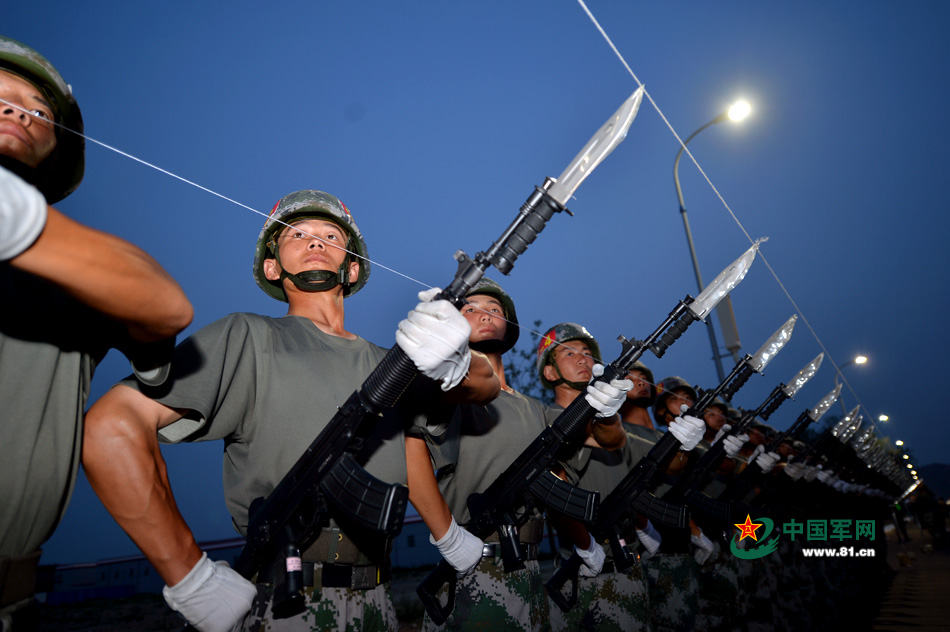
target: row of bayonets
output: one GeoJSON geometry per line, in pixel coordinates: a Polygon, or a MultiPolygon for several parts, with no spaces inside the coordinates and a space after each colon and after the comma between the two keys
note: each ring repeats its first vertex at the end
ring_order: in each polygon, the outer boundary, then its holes
{"type": "MultiPolygon", "coordinates": [[[[409,494],[403,485],[385,483],[367,474],[355,457],[363,440],[371,435],[380,412],[395,405],[420,371],[396,344],[361,385],[342,405],[274,490],[251,504],[245,546],[234,567],[248,579],[281,554],[288,559],[286,581],[275,589],[274,613],[277,618],[291,616],[304,608],[299,565],[289,563],[315,540],[329,516],[388,537],[400,531],[409,494]]],[[[527,519],[526,505],[540,505],[590,524],[600,524],[619,488],[601,503],[597,494],[573,487],[551,473],[552,466],[569,450],[580,446],[596,411],[580,396],[483,492],[469,497],[469,531],[483,539],[493,533],[498,534],[506,570],[523,567],[516,529],[527,519]]],[[[517,259],[537,237],[554,214],[562,212],[578,187],[624,138],[639,109],[644,92],[641,85],[599,129],[557,179],[549,178],[528,197],[515,219],[489,249],[470,257],[461,251],[456,252],[457,274],[438,296],[461,308],[467,295],[491,265],[508,275],[517,259]]],[[[601,381],[624,377],[647,349],[659,357],[692,323],[701,320],[745,277],[760,244],[756,242],[695,298],[685,297],[652,334],[642,341],[621,338],[622,355],[605,367],[601,381]]],[[[637,511],[672,511],[671,520],[682,520],[673,503],[651,497],[648,484],[680,446],[669,432],[630,473],[625,489],[633,494],[637,511]]],[[[753,372],[760,372],[789,338],[794,317],[757,352],[741,361],[723,384],[704,394],[692,412],[700,411],[722,392],[730,397],[753,372]]],[[[452,610],[456,573],[444,560],[418,589],[420,597],[436,624],[442,622],[452,610]],[[436,598],[445,583],[450,591],[445,606],[436,598]]],[[[771,414],[781,402],[794,395],[817,370],[821,355],[788,384],[783,384],[748,418],[771,414]]],[[[831,406],[828,401],[807,414],[815,420],[831,406]]]]}

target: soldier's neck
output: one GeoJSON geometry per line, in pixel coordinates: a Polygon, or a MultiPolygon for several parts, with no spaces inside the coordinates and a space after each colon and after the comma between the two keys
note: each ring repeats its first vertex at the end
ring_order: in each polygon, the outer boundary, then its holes
{"type": "Polygon", "coordinates": [[[288,291],[288,315],[303,317],[309,319],[319,329],[325,333],[347,339],[355,339],[357,336],[345,330],[344,323],[344,312],[342,291],[337,289],[332,291],[311,293],[296,291],[288,291]]]}
{"type": "Polygon", "coordinates": [[[555,403],[563,408],[567,408],[567,406],[573,402],[580,392],[564,384],[562,384],[555,387],[555,403]]]}
{"type": "Polygon", "coordinates": [[[499,381],[501,389],[507,392],[513,392],[513,390],[507,383],[501,354],[495,353],[484,353],[491,366],[495,375],[499,381]]]}
{"type": "Polygon", "coordinates": [[[619,412],[624,423],[641,426],[651,429],[655,429],[653,422],[646,408],[639,406],[634,406],[627,403],[624,403],[619,412]]]}

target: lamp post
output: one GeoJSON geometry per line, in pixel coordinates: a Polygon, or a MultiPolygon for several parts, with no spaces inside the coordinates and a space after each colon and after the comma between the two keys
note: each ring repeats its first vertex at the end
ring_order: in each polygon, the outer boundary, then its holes
{"type": "MultiPolygon", "coordinates": [[[[863,365],[867,363],[869,359],[865,354],[858,354],[841,365],[834,376],[835,387],[840,383],[839,378],[843,369],[851,365],[863,365]]],[[[847,414],[847,410],[841,397],[839,401],[845,414],[847,414]]]]}
{"type": "MultiPolygon", "coordinates": [[[[704,287],[688,219],[678,173],[679,164],[683,151],[688,143],[701,132],[711,126],[729,120],[739,122],[745,119],[751,112],[751,107],[747,101],[741,100],[736,102],[727,110],[721,113],[700,127],[687,137],[677,152],[674,162],[674,183],[693,268],[699,290],[702,291],[704,287]]],[[[724,375],[718,345],[711,317],[706,323],[718,379],[723,381],[724,375]]],[[[732,323],[734,319],[730,297],[726,296],[717,309],[722,326],[723,315],[727,315],[732,323]]]]}

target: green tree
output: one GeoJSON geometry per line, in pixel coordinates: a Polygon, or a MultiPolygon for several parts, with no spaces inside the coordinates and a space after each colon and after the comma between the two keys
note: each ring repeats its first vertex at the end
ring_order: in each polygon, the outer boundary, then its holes
{"type": "MultiPolygon", "coordinates": [[[[535,334],[521,336],[518,343],[505,356],[506,381],[513,389],[550,405],[554,403],[554,394],[552,390],[544,388],[537,376],[535,354],[537,342],[535,334]]],[[[542,325],[541,320],[535,320],[532,327],[533,331],[539,331],[542,325]]],[[[522,334],[528,333],[522,327],[522,334]]]]}

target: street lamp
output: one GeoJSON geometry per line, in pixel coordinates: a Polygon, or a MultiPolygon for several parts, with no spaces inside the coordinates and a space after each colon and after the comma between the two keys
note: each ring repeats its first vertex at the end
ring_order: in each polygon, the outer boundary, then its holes
{"type": "Polygon", "coordinates": [[[901,440],[897,440],[896,442],[895,440],[895,445],[899,447],[904,445],[904,442],[901,440]]]}
{"type": "MultiPolygon", "coordinates": [[[[847,361],[840,366],[834,376],[834,383],[836,387],[840,382],[839,377],[842,373],[843,369],[853,364],[858,365],[863,365],[867,363],[869,359],[865,354],[858,354],[847,361]]],[[[845,414],[847,414],[847,410],[843,402],[843,398],[839,398],[839,401],[845,414]]],[[[886,419],[881,419],[881,421],[886,421],[886,419]]]]}
{"type": "MultiPolygon", "coordinates": [[[[702,291],[704,287],[686,211],[678,173],[678,168],[682,153],[688,143],[697,135],[708,127],[728,120],[738,123],[745,119],[751,112],[751,106],[746,100],[739,100],[734,103],[725,111],[721,113],[700,127],[687,137],[677,152],[674,162],[674,183],[693,268],[699,290],[702,291]]],[[[706,324],[718,377],[721,382],[724,378],[724,374],[714,328],[711,317],[706,324]]],[[[727,295],[717,308],[721,327],[725,328],[724,322],[731,325],[735,332],[734,317],[730,297],[727,295]]],[[[737,345],[732,351],[735,358],[739,347],[737,345]]],[[[734,337],[738,340],[737,332],[734,337]]]]}
{"type": "Polygon", "coordinates": [[[880,414],[878,418],[881,423],[889,421],[889,416],[885,414],[880,414]]]}

